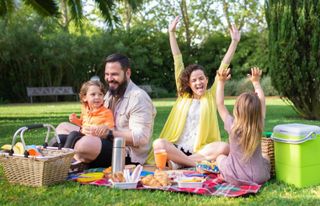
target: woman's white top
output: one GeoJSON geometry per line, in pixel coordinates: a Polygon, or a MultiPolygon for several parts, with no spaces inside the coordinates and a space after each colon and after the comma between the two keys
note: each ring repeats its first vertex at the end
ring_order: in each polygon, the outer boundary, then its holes
{"type": "Polygon", "coordinates": [[[194,145],[195,141],[198,136],[199,125],[200,113],[200,100],[196,99],[193,99],[192,103],[189,110],[184,128],[184,130],[179,139],[175,144],[176,144],[179,149],[183,148],[184,152],[188,152],[193,153],[194,145]]]}

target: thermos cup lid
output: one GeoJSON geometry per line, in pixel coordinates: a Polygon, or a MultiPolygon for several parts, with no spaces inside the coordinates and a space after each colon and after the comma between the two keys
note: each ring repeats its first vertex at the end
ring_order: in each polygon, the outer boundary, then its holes
{"type": "Polygon", "coordinates": [[[125,143],[124,138],[120,137],[115,137],[113,143],[113,147],[125,147],[125,143]]]}

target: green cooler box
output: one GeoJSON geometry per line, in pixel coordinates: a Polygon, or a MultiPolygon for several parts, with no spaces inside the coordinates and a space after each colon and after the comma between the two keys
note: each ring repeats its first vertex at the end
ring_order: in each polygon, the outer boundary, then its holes
{"type": "Polygon", "coordinates": [[[311,125],[299,124],[282,124],[274,127],[272,137],[271,137],[274,141],[276,179],[294,185],[298,187],[302,187],[320,184],[320,127],[311,125]]]}

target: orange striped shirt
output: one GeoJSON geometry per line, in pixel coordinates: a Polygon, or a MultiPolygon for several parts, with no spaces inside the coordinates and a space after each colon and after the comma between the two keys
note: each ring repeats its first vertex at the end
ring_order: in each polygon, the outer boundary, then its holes
{"type": "Polygon", "coordinates": [[[80,119],[82,127],[83,126],[92,126],[105,125],[109,127],[107,128],[114,128],[114,119],[113,114],[111,110],[103,106],[102,106],[98,109],[92,111],[91,112],[89,108],[83,105],[81,109],[81,114],[80,119]]]}

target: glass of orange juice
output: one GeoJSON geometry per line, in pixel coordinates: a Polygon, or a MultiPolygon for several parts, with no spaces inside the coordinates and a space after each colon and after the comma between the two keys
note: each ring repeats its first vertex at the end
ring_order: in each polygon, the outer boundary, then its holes
{"type": "Polygon", "coordinates": [[[155,160],[156,166],[158,169],[163,170],[165,168],[167,160],[167,154],[166,150],[162,149],[158,149],[160,150],[155,150],[154,153],[155,160]]]}

